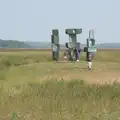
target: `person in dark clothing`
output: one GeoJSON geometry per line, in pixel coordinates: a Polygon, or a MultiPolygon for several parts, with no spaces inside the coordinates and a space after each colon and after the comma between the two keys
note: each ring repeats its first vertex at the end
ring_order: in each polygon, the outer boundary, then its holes
{"type": "Polygon", "coordinates": [[[75,49],[76,57],[76,61],[79,62],[81,51],[81,49],[75,49]]]}
{"type": "Polygon", "coordinates": [[[92,67],[92,54],[89,52],[87,52],[87,60],[86,58],[88,69],[90,69],[91,71],[92,67]]]}

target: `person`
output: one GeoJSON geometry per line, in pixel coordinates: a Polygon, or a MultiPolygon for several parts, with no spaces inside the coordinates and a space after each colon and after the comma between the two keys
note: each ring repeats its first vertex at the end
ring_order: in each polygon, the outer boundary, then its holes
{"type": "Polygon", "coordinates": [[[75,52],[77,53],[76,60],[78,62],[79,62],[81,53],[81,49],[79,49],[75,52]]]}
{"type": "Polygon", "coordinates": [[[64,60],[68,59],[67,58],[67,53],[65,51],[64,53],[63,57],[64,55],[64,60]]]}
{"type": "Polygon", "coordinates": [[[90,71],[92,68],[92,56],[90,52],[87,52],[87,66],[90,71]]]}
{"type": "Polygon", "coordinates": [[[77,62],[79,62],[78,53],[78,51],[75,47],[74,53],[75,51],[75,58],[77,62]]]}

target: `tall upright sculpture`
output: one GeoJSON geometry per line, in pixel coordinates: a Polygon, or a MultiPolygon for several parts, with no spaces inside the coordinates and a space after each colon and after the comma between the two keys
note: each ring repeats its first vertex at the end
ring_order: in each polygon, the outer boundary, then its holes
{"type": "Polygon", "coordinates": [[[68,59],[72,61],[74,61],[79,60],[80,54],[79,56],[80,52],[80,44],[81,43],[77,42],[77,34],[81,34],[82,33],[82,29],[78,29],[74,28],[72,29],[66,29],[65,32],[69,37],[69,43],[66,43],[66,47],[68,48],[67,52],[68,50],[68,56],[69,58],[68,59]]]}
{"type": "Polygon", "coordinates": [[[95,43],[94,34],[94,30],[90,30],[89,33],[89,37],[87,39],[87,47],[84,48],[84,52],[86,52],[86,60],[88,63],[88,68],[91,69],[92,67],[92,61],[93,55],[95,55],[96,51],[97,53],[97,48],[95,43]],[[93,53],[94,53],[94,54],[93,54],[93,53]]]}
{"type": "Polygon", "coordinates": [[[89,38],[87,38],[87,46],[88,50],[86,51],[91,52],[96,52],[97,50],[94,37],[94,30],[90,30],[89,33],[89,38]]]}
{"type": "Polygon", "coordinates": [[[52,32],[51,39],[51,43],[52,47],[51,45],[52,49],[52,59],[56,61],[58,61],[59,57],[60,46],[59,41],[59,30],[57,29],[53,29],[52,32]]]}

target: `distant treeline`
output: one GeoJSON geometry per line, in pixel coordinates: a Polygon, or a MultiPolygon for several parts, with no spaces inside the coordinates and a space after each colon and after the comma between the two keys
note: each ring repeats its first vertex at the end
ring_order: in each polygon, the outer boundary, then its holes
{"type": "MultiPolygon", "coordinates": [[[[32,42],[28,41],[26,42],[14,40],[4,40],[0,39],[0,48],[31,48],[29,49],[33,48],[46,49],[50,49],[51,47],[51,43],[49,42],[32,42]]],[[[97,48],[100,49],[120,49],[120,43],[100,43],[102,44],[97,44],[97,48]]],[[[61,44],[60,47],[61,49],[65,49],[65,47],[66,49],[65,44],[61,44]]],[[[85,44],[81,44],[81,48],[83,49],[86,45],[85,44]]]]}
{"type": "Polygon", "coordinates": [[[15,40],[0,40],[0,47],[3,48],[30,48],[32,47],[24,42],[22,42],[15,40]]]}

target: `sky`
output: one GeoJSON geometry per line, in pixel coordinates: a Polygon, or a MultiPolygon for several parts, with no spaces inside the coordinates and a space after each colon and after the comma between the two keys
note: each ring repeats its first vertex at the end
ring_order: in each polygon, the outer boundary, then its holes
{"type": "Polygon", "coordinates": [[[88,38],[88,33],[90,29],[94,29],[95,33],[95,35],[96,43],[115,42],[120,42],[120,0],[0,0],[0,39],[9,40],[30,41],[35,41],[42,42],[51,41],[51,33],[52,29],[59,29],[60,37],[60,43],[64,43],[68,41],[68,35],[65,34],[65,29],[70,28],[82,28],[82,34],[78,35],[77,34],[78,41],[82,43],[86,43],[86,39],[88,38]]]}

